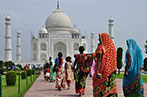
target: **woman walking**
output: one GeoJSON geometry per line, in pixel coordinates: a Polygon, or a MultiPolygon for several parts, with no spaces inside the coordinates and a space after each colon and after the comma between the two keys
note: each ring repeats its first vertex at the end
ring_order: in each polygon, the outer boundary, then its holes
{"type": "Polygon", "coordinates": [[[143,84],[143,82],[141,74],[141,67],[143,64],[143,57],[141,49],[139,47],[134,39],[129,39],[128,41],[127,39],[127,44],[128,48],[125,56],[125,61],[126,63],[124,77],[123,82],[123,86],[124,96],[127,97],[144,97],[143,84]]]}
{"type": "Polygon", "coordinates": [[[69,90],[70,88],[70,83],[74,80],[73,77],[72,66],[71,57],[66,57],[65,70],[65,76],[68,87],[69,90]]]}
{"type": "Polygon", "coordinates": [[[99,43],[97,48],[95,52],[96,59],[95,68],[95,72],[93,78],[93,96],[96,97],[117,97],[116,81],[115,80],[117,66],[116,68],[116,50],[112,40],[107,33],[100,33],[99,35],[99,39],[100,43],[99,43]]]}
{"type": "Polygon", "coordinates": [[[94,55],[92,54],[87,54],[87,55],[83,53],[85,49],[84,48],[83,46],[80,46],[79,49],[80,54],[75,55],[75,59],[74,66],[73,68],[77,67],[76,68],[74,71],[75,77],[75,86],[76,94],[79,93],[79,96],[84,95],[85,91],[86,83],[86,79],[88,75],[90,72],[92,65],[94,55]]]}
{"type": "Polygon", "coordinates": [[[64,67],[65,63],[64,58],[61,57],[63,56],[61,52],[58,53],[58,58],[56,58],[55,62],[55,66],[54,71],[56,71],[56,89],[57,87],[60,92],[61,90],[61,88],[65,88],[65,74],[64,69],[65,71],[64,67]]]}
{"type": "Polygon", "coordinates": [[[55,63],[52,57],[49,58],[50,70],[50,82],[54,82],[56,77],[56,73],[54,72],[53,71],[53,70],[55,63]]]}

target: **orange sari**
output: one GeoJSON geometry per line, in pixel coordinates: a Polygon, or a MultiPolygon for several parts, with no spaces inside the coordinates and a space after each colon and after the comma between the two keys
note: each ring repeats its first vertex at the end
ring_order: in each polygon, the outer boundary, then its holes
{"type": "Polygon", "coordinates": [[[96,59],[95,72],[93,79],[93,96],[96,97],[100,97],[115,96],[113,97],[117,96],[116,82],[115,79],[117,66],[116,63],[117,65],[116,56],[116,52],[115,47],[112,40],[107,33],[101,33],[100,36],[100,40],[101,38],[102,45],[98,45],[98,47],[95,52],[96,57],[97,58],[98,57],[98,53],[99,53],[103,54],[101,64],[99,70],[96,70],[97,64],[98,66],[97,61],[97,59],[96,59]],[[102,75],[101,79],[98,79],[96,75],[98,73],[100,73],[102,75]]]}

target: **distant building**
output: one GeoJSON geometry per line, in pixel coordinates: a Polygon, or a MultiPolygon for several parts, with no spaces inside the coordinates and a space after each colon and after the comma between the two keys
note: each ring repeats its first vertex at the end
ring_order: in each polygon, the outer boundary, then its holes
{"type": "MultiPolygon", "coordinates": [[[[52,14],[48,16],[45,22],[45,26],[43,26],[40,30],[38,34],[38,38],[33,35],[31,35],[31,59],[26,61],[24,61],[21,57],[21,33],[19,30],[17,33],[17,43],[16,47],[17,47],[16,59],[15,63],[18,64],[18,63],[23,65],[30,64],[38,65],[40,64],[44,64],[44,62],[48,60],[50,56],[54,58],[54,60],[57,56],[58,52],[62,52],[63,53],[63,57],[70,56],[73,58],[74,56],[74,54],[78,54],[79,52],[79,46],[84,46],[85,50],[85,53],[88,53],[88,41],[86,36],[81,35],[81,33],[78,27],[77,26],[73,26],[72,28],[72,23],[68,15],[67,15],[62,11],[60,9],[58,4],[56,10],[52,12],[52,14]]],[[[6,24],[5,41],[5,61],[12,61],[12,52],[11,33],[11,20],[10,16],[7,15],[5,19],[6,21],[5,26],[6,24]]],[[[109,34],[110,36],[113,40],[114,42],[113,21],[114,21],[112,17],[110,17],[108,27],[109,25],[109,34]]],[[[89,53],[94,53],[95,51],[95,32],[91,32],[91,52],[89,53]]]]}
{"type": "Polygon", "coordinates": [[[85,36],[81,36],[80,31],[76,26],[72,27],[72,24],[70,18],[62,11],[58,8],[49,16],[48,17],[45,22],[45,27],[43,26],[40,30],[38,34],[38,38],[36,38],[33,36],[32,35],[31,42],[31,60],[36,61],[44,61],[49,59],[49,56],[51,56],[55,59],[57,56],[58,52],[62,52],[63,53],[63,57],[69,56],[73,57],[75,53],[76,54],[79,53],[78,49],[81,45],[85,47],[86,53],[88,50],[88,46],[87,39],[85,36]]]}

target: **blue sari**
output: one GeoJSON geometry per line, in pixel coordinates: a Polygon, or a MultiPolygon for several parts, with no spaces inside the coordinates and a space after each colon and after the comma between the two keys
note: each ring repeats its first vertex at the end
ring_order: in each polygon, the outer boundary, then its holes
{"type": "Polygon", "coordinates": [[[129,54],[131,58],[131,63],[128,69],[128,75],[124,75],[123,83],[123,87],[124,95],[126,97],[143,97],[144,95],[143,86],[143,82],[141,74],[141,67],[143,64],[143,57],[141,49],[139,47],[134,39],[131,39],[127,40],[128,47],[125,57],[125,63],[127,63],[127,55],[129,54]]]}

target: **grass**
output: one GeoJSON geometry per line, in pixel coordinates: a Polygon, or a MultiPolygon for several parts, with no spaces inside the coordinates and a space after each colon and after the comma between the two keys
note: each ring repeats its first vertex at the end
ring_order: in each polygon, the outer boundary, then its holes
{"type": "Polygon", "coordinates": [[[23,97],[23,96],[26,92],[31,86],[38,77],[40,75],[36,74],[34,75],[32,75],[32,83],[29,75],[28,80],[28,85],[26,85],[26,79],[22,80],[21,78],[20,83],[20,95],[18,92],[18,75],[17,78],[15,86],[7,86],[6,84],[5,75],[2,76],[2,96],[5,97],[23,97]]]}
{"type": "MultiPolygon", "coordinates": [[[[123,79],[124,74],[122,72],[119,76],[118,72],[116,75],[116,78],[123,79]]],[[[147,75],[142,75],[143,81],[145,83],[147,83],[147,75]]]]}

